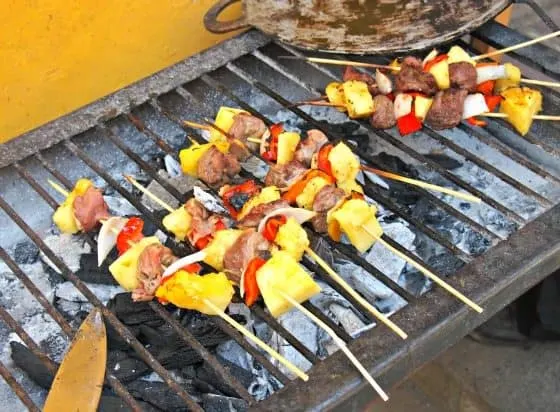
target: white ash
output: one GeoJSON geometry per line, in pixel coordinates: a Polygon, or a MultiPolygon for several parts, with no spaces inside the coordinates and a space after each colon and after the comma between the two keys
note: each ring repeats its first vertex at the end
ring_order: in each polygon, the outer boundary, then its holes
{"type": "Polygon", "coordinates": [[[373,183],[380,186],[385,189],[387,190],[389,189],[389,185],[380,177],[374,173],[373,172],[365,171],[360,171],[359,175],[357,176],[357,180],[362,184],[364,184],[363,177],[364,176],[373,183]]]}
{"type": "Polygon", "coordinates": [[[165,169],[168,175],[172,178],[176,178],[182,176],[183,174],[180,163],[173,157],[168,154],[164,156],[164,161],[165,169]]]}
{"type": "Polygon", "coordinates": [[[112,214],[116,216],[129,216],[138,214],[138,210],[127,200],[121,197],[105,195],[104,199],[108,206],[112,214]]]}
{"type": "MultiPolygon", "coordinates": [[[[70,282],[65,282],[55,286],[55,295],[58,299],[62,299],[70,302],[81,303],[88,303],[88,301],[84,295],[70,282]]],[[[84,283],[87,287],[104,305],[113,297],[117,294],[125,292],[123,288],[119,286],[85,283],[84,283]]]]}
{"type": "MultiPolygon", "coordinates": [[[[81,237],[68,234],[59,234],[55,235],[50,235],[44,238],[43,240],[56,256],[64,262],[73,273],[80,268],[80,255],[91,251],[90,246],[81,237]]],[[[41,251],[41,259],[54,270],[58,273],[62,271],[41,251]]]]}
{"type": "MultiPolygon", "coordinates": [[[[193,186],[197,181],[189,175],[183,175],[172,177],[164,170],[161,170],[157,173],[172,186],[176,188],[181,193],[185,193],[192,189],[193,186]]],[[[147,188],[151,192],[161,200],[169,205],[173,208],[177,208],[179,205],[179,200],[177,199],[155,180],[151,180],[147,188]]],[[[160,204],[154,201],[147,195],[143,194],[141,199],[143,204],[151,210],[159,210],[163,208],[160,204]]]]}
{"type": "Polygon", "coordinates": [[[206,191],[206,189],[199,186],[194,186],[193,190],[193,194],[196,199],[203,204],[205,208],[214,213],[222,214],[227,212],[221,200],[206,191]]]}
{"type": "Polygon", "coordinates": [[[244,170],[254,175],[258,179],[263,181],[267,174],[270,167],[266,163],[256,156],[251,156],[247,161],[243,162],[242,166],[243,170],[244,170]]]}

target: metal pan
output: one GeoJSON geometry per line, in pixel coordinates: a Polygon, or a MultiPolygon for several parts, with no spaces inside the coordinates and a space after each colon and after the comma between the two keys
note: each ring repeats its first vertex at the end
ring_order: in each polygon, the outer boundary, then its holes
{"type": "Polygon", "coordinates": [[[237,20],[223,22],[218,20],[218,16],[226,7],[240,0],[219,0],[205,15],[204,22],[207,29],[215,33],[222,33],[252,26],[285,42],[300,48],[341,53],[366,54],[379,54],[402,53],[425,49],[450,41],[472,31],[497,15],[510,4],[511,0],[243,0],[243,15],[237,20]]]}

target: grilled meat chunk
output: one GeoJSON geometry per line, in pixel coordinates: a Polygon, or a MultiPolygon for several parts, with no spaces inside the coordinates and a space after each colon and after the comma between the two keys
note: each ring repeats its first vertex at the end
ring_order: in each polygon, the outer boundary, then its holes
{"type": "Polygon", "coordinates": [[[110,217],[108,210],[108,207],[103,198],[102,192],[98,189],[94,187],[89,187],[84,194],[75,198],[73,205],[74,215],[79,222],[83,231],[86,232],[90,231],[96,227],[100,220],[106,219],[110,217]]]}
{"type": "Polygon", "coordinates": [[[224,256],[224,265],[225,271],[229,279],[235,282],[239,283],[242,275],[251,260],[256,257],[266,258],[268,256],[269,242],[259,233],[252,229],[250,230],[246,230],[226,252],[224,256]]]}
{"type": "Polygon", "coordinates": [[[267,203],[258,205],[252,208],[246,216],[237,223],[238,227],[245,228],[256,227],[264,216],[273,211],[281,208],[285,208],[290,206],[288,202],[284,200],[280,199],[267,203]]]}
{"type": "Polygon", "coordinates": [[[465,89],[472,93],[476,91],[477,85],[477,73],[475,68],[472,64],[465,62],[459,62],[457,63],[453,63],[449,65],[450,86],[453,88],[465,89]]]}
{"type": "Polygon", "coordinates": [[[347,81],[354,80],[361,81],[367,84],[369,90],[372,95],[375,95],[379,93],[377,83],[374,77],[369,74],[358,71],[354,67],[350,66],[346,66],[345,70],[344,70],[342,78],[344,82],[347,81]]]}
{"type": "Polygon", "coordinates": [[[230,153],[225,154],[221,152],[214,146],[213,146],[203,154],[198,163],[197,168],[197,173],[200,179],[205,183],[213,187],[217,187],[227,183],[241,170],[240,165],[236,157],[230,153]]]}
{"type": "Polygon", "coordinates": [[[250,155],[249,150],[253,152],[257,151],[259,148],[259,143],[249,142],[247,138],[261,139],[267,131],[266,124],[260,119],[254,116],[244,113],[239,113],[234,117],[234,121],[228,132],[234,142],[239,141],[235,144],[245,148],[245,152],[241,152],[245,157],[243,158],[237,157],[240,161],[244,161],[250,155]]]}
{"type": "Polygon", "coordinates": [[[294,158],[295,160],[308,167],[310,167],[312,158],[315,153],[318,152],[321,147],[327,143],[328,143],[328,139],[324,133],[316,129],[312,129],[307,132],[307,138],[301,142],[298,148],[295,153],[294,158]]]}
{"type": "Polygon", "coordinates": [[[464,89],[446,89],[448,90],[438,92],[435,97],[426,118],[427,124],[437,130],[440,130],[454,127],[458,125],[462,118],[464,102],[468,94],[468,91],[464,89]]]}
{"type": "Polygon", "coordinates": [[[160,286],[164,268],[171,264],[177,259],[170,249],[160,244],[153,244],[146,247],[139,256],[137,270],[137,276],[140,284],[139,288],[133,291],[132,296],[134,301],[149,301],[154,297],[156,289],[160,286]]]}
{"type": "Polygon", "coordinates": [[[265,186],[275,186],[281,189],[287,188],[299,179],[308,169],[301,163],[296,160],[290,162],[283,165],[274,164],[270,168],[265,178],[265,186]]]}
{"type": "Polygon", "coordinates": [[[401,68],[395,78],[395,92],[419,92],[430,96],[435,94],[438,90],[436,80],[432,74],[422,70],[422,63],[416,58],[409,56],[404,59],[401,65],[401,68]]]}
{"type": "Polygon", "coordinates": [[[201,202],[191,197],[186,203],[184,207],[191,216],[191,224],[189,232],[187,236],[189,240],[193,245],[200,239],[213,234],[216,230],[216,225],[221,219],[218,215],[210,214],[201,202]]]}
{"type": "Polygon", "coordinates": [[[370,119],[371,126],[378,129],[387,129],[395,126],[396,122],[393,103],[389,98],[383,95],[378,95],[374,97],[374,104],[375,110],[373,114],[370,119]]]}
{"type": "Polygon", "coordinates": [[[317,212],[317,215],[311,219],[311,223],[316,231],[319,233],[323,233],[327,232],[327,224],[326,220],[328,211],[332,209],[338,202],[346,196],[344,190],[338,188],[334,185],[326,185],[317,194],[313,202],[313,210],[317,212]]]}

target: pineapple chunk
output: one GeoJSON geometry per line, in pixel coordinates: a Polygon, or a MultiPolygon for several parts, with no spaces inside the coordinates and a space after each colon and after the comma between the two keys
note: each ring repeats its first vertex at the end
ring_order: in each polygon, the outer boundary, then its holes
{"type": "Polygon", "coordinates": [[[75,218],[74,209],[74,202],[77,196],[81,196],[91,187],[93,187],[93,183],[87,179],[79,179],[76,183],[73,189],[62,204],[58,207],[53,215],[53,221],[62,233],[74,234],[80,231],[81,229],[79,221],[75,218]]]}
{"type": "Polygon", "coordinates": [[[293,159],[296,149],[296,148],[300,141],[300,134],[293,132],[284,132],[279,134],[278,141],[277,164],[282,165],[289,163],[293,159]]]}
{"type": "Polygon", "coordinates": [[[341,231],[346,235],[354,247],[361,253],[367,251],[375,242],[376,238],[369,233],[381,236],[383,232],[376,218],[376,208],[368,204],[363,200],[359,199],[352,199],[347,201],[338,209],[332,215],[332,219],[336,220],[340,226],[341,231]]]}
{"type": "Polygon", "coordinates": [[[226,252],[237,240],[243,232],[242,230],[232,229],[228,229],[224,230],[220,230],[215,233],[213,238],[204,250],[205,254],[204,262],[208,264],[218,271],[224,270],[223,260],[226,252]]]}
{"type": "MultiPolygon", "coordinates": [[[[215,125],[224,131],[228,133],[234,121],[235,116],[240,113],[249,113],[241,109],[232,108],[230,107],[222,106],[219,110],[214,121],[215,125]]],[[[210,131],[210,136],[209,141],[213,143],[217,143],[217,148],[221,151],[226,153],[229,146],[226,136],[213,128],[210,131]],[[222,150],[224,147],[226,151],[222,150]]]]}
{"type": "Polygon", "coordinates": [[[341,142],[340,142],[331,150],[328,156],[328,159],[331,165],[332,174],[339,184],[346,181],[354,181],[360,169],[360,163],[358,159],[348,146],[341,142]]]}
{"type": "Polygon", "coordinates": [[[282,251],[278,251],[257,271],[256,276],[257,283],[266,305],[272,315],[276,318],[290,310],[293,306],[277,291],[281,291],[295,300],[300,303],[304,302],[316,294],[320,293],[321,289],[308,273],[286,252],[282,251]]]}
{"type": "Polygon", "coordinates": [[[521,88],[510,88],[501,93],[503,99],[500,105],[500,112],[508,115],[507,120],[521,135],[527,134],[531,126],[533,120],[533,116],[539,112],[542,108],[542,95],[539,91],[523,87],[521,88]]]}
{"type": "Polygon", "coordinates": [[[516,66],[510,63],[505,63],[504,65],[506,76],[507,79],[511,81],[516,82],[519,84],[521,80],[521,73],[520,69],[516,66]]]}
{"type": "Polygon", "coordinates": [[[109,266],[109,271],[115,279],[125,290],[130,291],[134,290],[140,285],[137,277],[138,267],[137,269],[139,256],[147,246],[160,243],[159,239],[155,236],[145,237],[133,245],[109,266]]]}
{"type": "MultiPolygon", "coordinates": [[[[344,91],[341,83],[335,82],[330,82],[325,89],[325,93],[329,102],[337,105],[344,106],[345,104],[344,95],[344,91]]],[[[339,107],[338,110],[345,113],[346,109],[343,107],[339,107]]]]}
{"type": "Polygon", "coordinates": [[[420,96],[416,96],[414,102],[414,108],[416,117],[421,119],[423,122],[426,117],[432,104],[433,100],[432,98],[420,96]]]}
{"type": "Polygon", "coordinates": [[[450,48],[448,54],[447,52],[448,58],[447,57],[448,64],[463,62],[466,62],[475,65],[475,63],[472,59],[470,55],[463,49],[460,47],[455,45],[450,48]]]}
{"type": "Polygon", "coordinates": [[[269,203],[276,200],[280,200],[280,192],[278,188],[274,186],[268,186],[263,188],[261,192],[247,201],[243,206],[239,214],[238,215],[237,220],[241,220],[249,213],[252,208],[261,204],[269,203]]]}
{"type": "Polygon", "coordinates": [[[519,86],[519,82],[513,80],[507,79],[499,79],[495,81],[495,83],[493,91],[494,94],[500,94],[506,90],[510,88],[520,87],[519,86]]]}
{"type": "Polygon", "coordinates": [[[438,88],[442,90],[450,88],[450,80],[448,68],[448,63],[447,58],[441,61],[434,64],[429,70],[429,71],[434,77],[438,86],[438,88]]]}
{"type": "Polygon", "coordinates": [[[352,194],[352,192],[363,193],[363,189],[360,184],[357,183],[356,180],[346,180],[348,181],[339,182],[337,183],[337,187],[343,190],[348,195],[352,194]]]}
{"type": "Polygon", "coordinates": [[[307,234],[301,225],[292,217],[287,219],[285,224],[281,225],[276,236],[274,241],[280,248],[282,250],[288,253],[291,257],[297,261],[301,260],[305,251],[309,246],[309,240],[307,234]]]}
{"type": "Polygon", "coordinates": [[[343,83],[342,87],[344,92],[344,104],[348,112],[349,117],[353,119],[369,117],[374,111],[374,106],[373,99],[369,91],[368,86],[365,82],[355,80],[351,80],[343,83]]]}
{"type": "Polygon", "coordinates": [[[313,202],[318,192],[325,186],[329,185],[329,182],[324,178],[319,176],[313,178],[308,182],[303,190],[296,198],[296,202],[298,207],[310,210],[312,210],[313,202]]]}
{"type": "Polygon", "coordinates": [[[212,143],[202,144],[193,143],[189,148],[184,149],[180,151],[179,156],[181,167],[183,172],[193,177],[197,177],[198,173],[197,168],[199,159],[214,145],[212,143]]]}
{"type": "Polygon", "coordinates": [[[192,217],[185,207],[182,206],[170,213],[163,218],[162,223],[167,230],[175,235],[176,239],[180,241],[184,241],[185,240],[190,229],[192,217]]]}
{"type": "Polygon", "coordinates": [[[169,302],[180,308],[195,310],[208,315],[217,315],[217,313],[209,306],[204,302],[207,300],[213,303],[222,312],[226,310],[234,294],[234,290],[225,273],[213,273],[202,276],[181,270],[177,272],[156,290],[156,297],[169,302]]]}

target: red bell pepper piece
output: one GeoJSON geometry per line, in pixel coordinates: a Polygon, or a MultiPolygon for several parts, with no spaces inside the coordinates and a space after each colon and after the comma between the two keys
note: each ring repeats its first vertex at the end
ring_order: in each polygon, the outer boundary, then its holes
{"type": "Polygon", "coordinates": [[[498,107],[502,100],[502,97],[499,95],[485,95],[485,101],[488,107],[490,112],[492,112],[498,107]]]}
{"type": "Polygon", "coordinates": [[[405,136],[409,134],[413,133],[422,129],[422,122],[416,117],[414,107],[413,107],[410,113],[397,119],[397,126],[401,136],[405,136]]]}
{"type": "Polygon", "coordinates": [[[448,55],[446,54],[442,54],[437,56],[436,57],[428,62],[424,65],[423,70],[425,72],[429,72],[429,71],[435,64],[447,59],[448,57],[448,55]]]}
{"type": "Polygon", "coordinates": [[[477,119],[478,118],[474,117],[474,116],[466,119],[468,123],[474,126],[476,126],[483,127],[487,125],[487,122],[483,120],[477,119]]]}
{"type": "Polygon", "coordinates": [[[139,241],[144,237],[142,233],[144,223],[142,219],[138,217],[130,217],[123,228],[117,236],[117,240],[116,244],[119,255],[121,255],[127,251],[130,247],[139,241]]]}
{"type": "Polygon", "coordinates": [[[192,273],[198,274],[201,271],[202,267],[199,263],[191,263],[181,268],[181,270],[183,270],[187,272],[192,273]]]}
{"type": "Polygon", "coordinates": [[[488,80],[477,85],[476,91],[486,96],[492,95],[494,90],[495,82],[494,80],[488,80]]]}
{"type": "Polygon", "coordinates": [[[256,257],[250,260],[246,270],[245,270],[243,283],[244,289],[244,298],[245,304],[249,307],[253,305],[259,298],[260,294],[256,278],[256,274],[258,270],[266,263],[266,260],[259,257],[256,257]]]}
{"type": "Polygon", "coordinates": [[[284,215],[279,215],[269,218],[265,224],[264,230],[262,234],[269,242],[274,242],[279,229],[282,225],[286,223],[287,219],[284,215]]]}
{"type": "Polygon", "coordinates": [[[328,157],[330,153],[333,148],[333,144],[327,144],[323,146],[319,149],[318,156],[318,169],[326,173],[331,176],[332,176],[332,171],[331,164],[328,157]]]}
{"type": "Polygon", "coordinates": [[[249,180],[239,185],[233,186],[229,188],[223,193],[222,198],[224,204],[233,218],[236,218],[239,212],[242,208],[246,201],[259,192],[260,188],[255,182],[254,180],[249,180]]]}
{"type": "Polygon", "coordinates": [[[266,160],[273,162],[277,161],[278,147],[278,140],[279,136],[284,130],[283,125],[279,123],[280,124],[273,124],[269,129],[271,134],[270,141],[270,145],[267,151],[262,154],[262,157],[266,160]]]}
{"type": "Polygon", "coordinates": [[[305,188],[307,184],[311,180],[315,177],[322,177],[327,180],[331,185],[336,181],[333,177],[322,171],[317,169],[313,169],[306,172],[304,176],[290,187],[282,196],[283,199],[290,203],[294,203],[297,197],[305,188]]]}

